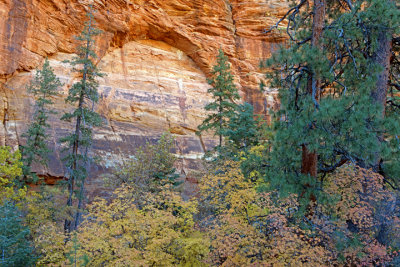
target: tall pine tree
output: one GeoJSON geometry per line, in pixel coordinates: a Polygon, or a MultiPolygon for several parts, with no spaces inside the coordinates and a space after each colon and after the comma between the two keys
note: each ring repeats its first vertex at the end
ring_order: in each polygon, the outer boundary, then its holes
{"type": "Polygon", "coordinates": [[[234,79],[232,74],[230,71],[230,67],[227,56],[224,53],[220,48],[217,58],[217,64],[213,67],[212,76],[207,82],[212,86],[208,91],[213,97],[213,101],[205,106],[206,110],[211,112],[198,128],[199,129],[198,134],[208,130],[214,131],[215,135],[219,136],[219,148],[222,147],[224,131],[226,130],[229,122],[229,118],[233,115],[237,107],[235,100],[239,100],[240,98],[238,91],[234,83],[234,79]]]}
{"type": "Polygon", "coordinates": [[[33,94],[36,99],[35,102],[35,110],[32,121],[28,128],[27,132],[22,135],[22,136],[27,138],[26,144],[21,147],[22,160],[24,164],[23,169],[23,183],[30,182],[36,183],[38,179],[37,175],[31,171],[32,162],[37,162],[43,166],[47,166],[48,160],[49,149],[46,143],[48,136],[46,132],[50,126],[48,123],[49,114],[54,113],[51,109],[53,102],[51,98],[57,94],[57,90],[63,85],[61,83],[54,73],[52,68],[50,67],[48,59],[46,59],[42,68],[43,69],[37,71],[34,79],[28,87],[28,91],[33,94]]]}
{"type": "Polygon", "coordinates": [[[63,115],[61,119],[70,122],[75,121],[75,131],[61,140],[66,146],[69,152],[67,156],[63,159],[68,172],[68,188],[69,196],[67,202],[67,206],[72,207],[74,194],[77,198],[77,204],[75,213],[72,218],[65,219],[64,230],[70,232],[75,229],[79,223],[84,194],[84,187],[88,172],[88,166],[90,159],[88,153],[92,143],[93,127],[101,125],[102,121],[100,116],[94,110],[94,106],[98,101],[99,97],[98,92],[98,83],[96,78],[104,76],[99,71],[95,64],[96,54],[94,50],[95,38],[100,32],[94,25],[94,19],[92,7],[87,15],[88,19],[81,34],[77,39],[82,44],[78,47],[77,56],[68,62],[74,67],[74,71],[78,73],[81,77],[80,81],[74,84],[70,89],[66,102],[77,107],[72,111],[63,115]]]}

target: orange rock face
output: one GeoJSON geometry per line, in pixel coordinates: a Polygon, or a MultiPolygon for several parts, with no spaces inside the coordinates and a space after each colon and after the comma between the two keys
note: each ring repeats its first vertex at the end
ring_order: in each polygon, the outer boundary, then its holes
{"type": "MultiPolygon", "coordinates": [[[[229,56],[238,86],[245,101],[252,103],[258,113],[267,115],[268,110],[276,104],[276,94],[271,91],[265,95],[259,92],[259,83],[263,76],[258,66],[261,60],[269,57],[271,53],[284,39],[277,33],[264,34],[263,30],[273,25],[286,9],[286,1],[274,0],[106,0],[0,0],[0,79],[2,88],[0,102],[0,143],[15,146],[24,142],[20,136],[29,122],[33,111],[33,99],[27,93],[25,88],[32,76],[34,69],[41,66],[45,56],[49,57],[52,66],[65,85],[56,99],[54,109],[60,113],[72,108],[63,102],[68,89],[76,80],[69,67],[61,61],[71,57],[76,47],[75,37],[81,30],[89,4],[94,2],[95,19],[103,33],[98,37],[96,50],[100,59],[98,63],[101,69],[107,76],[100,80],[101,100],[97,108],[104,118],[105,126],[96,132],[93,152],[101,156],[104,161],[102,167],[109,167],[132,154],[137,146],[157,138],[164,131],[170,129],[177,137],[178,149],[176,153],[182,156],[181,168],[183,172],[193,167],[191,159],[199,157],[203,151],[202,144],[194,132],[206,115],[202,107],[210,100],[206,79],[214,63],[219,47],[229,56]]],[[[58,140],[72,126],[59,122],[59,114],[52,117],[51,144],[55,151],[61,150],[58,140]]],[[[40,170],[52,176],[63,176],[59,153],[54,151],[49,170],[40,170]]],[[[205,145],[212,145],[212,137],[204,137],[205,145]]]]}

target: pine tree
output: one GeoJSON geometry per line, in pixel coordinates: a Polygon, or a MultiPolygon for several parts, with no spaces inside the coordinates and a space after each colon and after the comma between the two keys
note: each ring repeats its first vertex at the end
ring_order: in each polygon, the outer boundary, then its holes
{"type": "Polygon", "coordinates": [[[206,111],[211,111],[211,113],[198,128],[199,129],[198,134],[208,130],[214,131],[215,135],[219,135],[219,148],[221,148],[223,139],[224,131],[227,127],[230,118],[235,112],[237,105],[234,101],[240,99],[237,88],[234,83],[234,79],[232,74],[230,71],[230,67],[227,56],[224,53],[220,48],[217,58],[217,64],[213,67],[212,78],[207,81],[213,87],[208,90],[208,93],[212,94],[214,100],[205,106],[206,111]]]}
{"type": "Polygon", "coordinates": [[[30,229],[22,224],[22,214],[14,204],[6,201],[6,202],[0,205],[0,267],[13,266],[33,266],[36,258],[33,252],[33,247],[29,239],[30,229]]]}
{"type": "Polygon", "coordinates": [[[315,198],[321,191],[323,175],[349,161],[364,167],[370,167],[375,164],[377,155],[381,155],[389,162],[393,163],[394,155],[399,152],[399,148],[390,144],[400,129],[394,120],[382,116],[382,104],[371,96],[376,89],[381,69],[374,58],[379,46],[379,35],[376,29],[389,28],[395,32],[399,22],[398,12],[391,1],[365,0],[355,1],[314,1],[302,0],[298,4],[294,4],[283,19],[288,18],[289,43],[272,56],[265,66],[273,68],[267,77],[271,79],[271,86],[280,89],[281,108],[277,115],[279,120],[276,124],[277,130],[272,151],[270,156],[269,173],[266,178],[269,185],[283,193],[294,192],[306,199],[315,198]]]}
{"type": "Polygon", "coordinates": [[[79,222],[82,205],[83,201],[85,180],[88,174],[88,166],[90,159],[88,153],[92,143],[93,127],[100,126],[102,122],[100,115],[94,111],[94,104],[98,102],[99,97],[97,89],[98,85],[96,78],[104,76],[97,68],[94,61],[97,57],[94,51],[94,37],[101,32],[94,27],[94,17],[91,9],[87,15],[89,19],[85,24],[83,31],[76,39],[82,43],[78,48],[77,54],[78,56],[67,62],[73,66],[75,71],[81,76],[81,80],[73,85],[70,89],[66,102],[78,107],[71,112],[64,114],[61,119],[68,122],[75,121],[75,131],[71,134],[61,140],[66,146],[70,153],[63,159],[65,163],[68,173],[68,188],[69,196],[67,202],[67,206],[72,207],[74,194],[75,194],[78,200],[76,211],[73,219],[65,219],[64,230],[69,233],[76,228],[79,222]],[[77,186],[77,192],[75,192],[77,186]]]}
{"type": "Polygon", "coordinates": [[[38,70],[34,79],[28,87],[28,91],[36,97],[35,104],[35,110],[32,122],[29,126],[27,132],[22,135],[22,136],[27,138],[26,145],[21,147],[22,160],[24,164],[23,169],[23,183],[30,182],[36,183],[38,179],[37,175],[31,171],[31,166],[33,162],[37,162],[43,166],[47,166],[48,160],[49,149],[46,143],[48,136],[46,132],[50,126],[47,122],[50,114],[55,113],[49,108],[54,102],[50,99],[57,94],[57,91],[62,85],[50,66],[48,59],[46,59],[41,70],[38,70]]]}
{"type": "Polygon", "coordinates": [[[254,117],[254,110],[252,105],[248,103],[244,103],[237,106],[237,111],[229,118],[228,127],[224,130],[223,134],[228,140],[228,146],[230,142],[237,150],[245,149],[252,146],[256,145],[259,141],[259,136],[258,121],[254,117]]]}

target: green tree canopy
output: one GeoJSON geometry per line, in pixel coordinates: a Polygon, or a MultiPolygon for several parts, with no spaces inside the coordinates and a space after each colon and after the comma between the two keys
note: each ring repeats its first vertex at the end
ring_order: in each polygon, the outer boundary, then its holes
{"type": "Polygon", "coordinates": [[[257,144],[259,140],[259,134],[258,123],[256,119],[254,119],[254,110],[252,105],[246,102],[243,104],[239,104],[236,111],[231,116],[228,123],[228,127],[223,131],[224,135],[233,146],[238,149],[243,149],[257,144]]]}
{"type": "Polygon", "coordinates": [[[50,66],[47,57],[44,63],[42,69],[37,71],[34,80],[29,84],[28,91],[36,98],[35,103],[35,110],[32,121],[28,128],[27,132],[22,135],[22,136],[27,138],[26,145],[21,146],[22,160],[24,164],[23,169],[23,182],[32,182],[36,183],[38,179],[37,175],[31,171],[31,166],[34,161],[44,166],[47,166],[48,160],[49,149],[46,142],[49,136],[46,132],[51,127],[48,123],[49,114],[53,113],[50,106],[53,104],[52,97],[56,95],[58,90],[62,85],[50,66]]]}
{"type": "Polygon", "coordinates": [[[217,57],[217,64],[213,67],[213,71],[211,73],[212,77],[208,81],[212,88],[208,89],[208,93],[212,94],[213,101],[205,106],[205,110],[211,112],[198,128],[199,129],[198,134],[205,131],[210,130],[214,131],[215,135],[219,136],[219,147],[222,147],[222,141],[225,129],[228,127],[229,119],[235,111],[237,105],[234,101],[240,99],[237,88],[234,83],[234,78],[230,70],[230,65],[227,57],[221,49],[217,57]]]}

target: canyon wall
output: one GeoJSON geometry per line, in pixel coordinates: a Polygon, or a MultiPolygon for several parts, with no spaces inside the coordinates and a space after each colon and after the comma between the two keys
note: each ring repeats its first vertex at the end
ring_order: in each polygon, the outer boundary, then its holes
{"type": "MultiPolygon", "coordinates": [[[[59,113],[51,116],[50,146],[53,151],[48,169],[37,169],[42,175],[50,177],[62,177],[64,172],[61,162],[59,137],[65,136],[72,126],[58,120],[62,113],[73,108],[63,102],[69,88],[78,78],[63,61],[72,57],[77,45],[74,37],[80,33],[90,2],[94,5],[96,22],[103,33],[96,39],[96,51],[99,57],[98,66],[107,75],[100,80],[100,101],[96,108],[104,119],[104,126],[96,131],[93,153],[100,156],[102,163],[93,169],[93,177],[133,154],[136,148],[146,142],[157,140],[161,133],[169,129],[176,136],[177,148],[176,154],[180,157],[178,169],[185,176],[195,167],[196,159],[201,157],[205,146],[213,146],[213,136],[203,136],[202,141],[195,134],[198,125],[206,116],[203,108],[209,100],[207,79],[220,47],[230,59],[236,83],[244,100],[253,104],[257,113],[268,117],[268,110],[277,106],[276,92],[267,88],[265,93],[260,93],[259,84],[264,75],[259,68],[260,60],[266,59],[285,39],[278,31],[265,35],[262,30],[270,28],[287,10],[287,2],[278,0],[98,0],[93,1],[77,0],[0,0],[0,86],[0,144],[15,147],[25,142],[21,136],[29,123],[33,112],[33,99],[25,90],[34,73],[34,69],[40,67],[45,57],[49,58],[51,65],[64,85],[55,99],[54,110],[59,113]]],[[[96,188],[97,179],[91,179],[91,187],[96,188]]]]}

